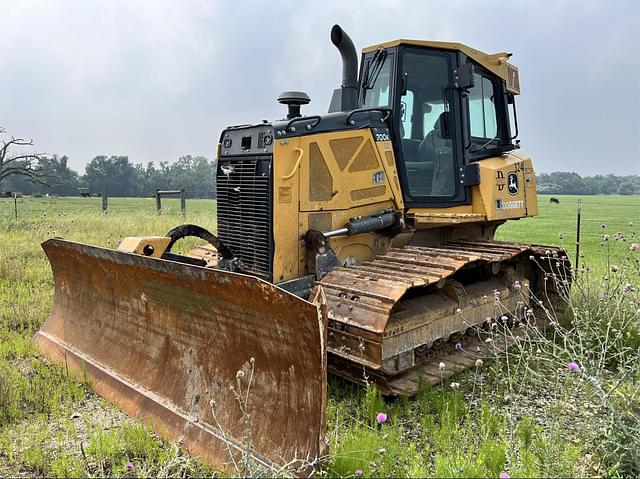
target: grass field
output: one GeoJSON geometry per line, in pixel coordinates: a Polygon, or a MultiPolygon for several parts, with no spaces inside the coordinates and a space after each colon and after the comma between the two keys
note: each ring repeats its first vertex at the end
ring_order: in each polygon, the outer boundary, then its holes
{"type": "MultiPolygon", "coordinates": [[[[570,303],[571,327],[560,326],[559,318],[549,318],[552,326],[545,334],[522,325],[520,334],[530,339],[485,365],[461,374],[451,384],[423,388],[416,399],[383,400],[374,389],[358,387],[330,378],[328,474],[343,476],[496,476],[627,476],[640,474],[640,371],[638,326],[640,322],[640,250],[631,251],[640,230],[640,197],[582,197],[581,269],[585,272],[574,287],[570,303]],[[375,415],[385,411],[389,420],[377,425],[375,415]],[[572,361],[580,371],[566,367],[572,361]]],[[[163,200],[164,212],[156,216],[153,198],[111,198],[107,215],[100,213],[100,198],[18,198],[16,221],[13,199],[0,199],[0,475],[111,476],[199,476],[217,473],[134,422],[43,359],[33,348],[29,339],[48,315],[53,285],[49,265],[38,244],[52,236],[113,248],[125,235],[162,234],[185,220],[215,230],[215,201],[187,200],[187,219],[180,218],[178,200],[163,200]]],[[[574,260],[577,197],[562,196],[560,205],[549,205],[547,197],[540,197],[540,216],[508,223],[498,230],[498,239],[563,245],[574,260]]],[[[180,247],[187,250],[193,243],[186,242],[180,247]]]]}

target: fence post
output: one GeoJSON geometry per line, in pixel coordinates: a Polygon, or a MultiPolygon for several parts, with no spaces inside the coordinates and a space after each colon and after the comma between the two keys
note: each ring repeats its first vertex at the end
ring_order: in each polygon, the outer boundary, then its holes
{"type": "Polygon", "coordinates": [[[574,270],[574,278],[577,278],[578,268],[579,270],[580,246],[580,237],[581,215],[581,200],[579,199],[577,203],[577,212],[576,235],[576,256],[574,270]]]}
{"type": "Polygon", "coordinates": [[[106,214],[107,214],[108,206],[108,198],[107,194],[105,190],[103,190],[101,194],[101,208],[103,213],[106,214]]]}
{"type": "Polygon", "coordinates": [[[156,189],[155,197],[156,203],[156,209],[158,216],[161,212],[161,199],[160,190],[158,189],[156,189]]]}
{"type": "Polygon", "coordinates": [[[181,215],[186,218],[186,196],[185,189],[181,189],[180,192],[181,211],[181,215]]]}
{"type": "Polygon", "coordinates": [[[15,193],[13,194],[14,198],[14,204],[15,220],[18,221],[18,216],[17,199],[17,193],[15,193]]]}

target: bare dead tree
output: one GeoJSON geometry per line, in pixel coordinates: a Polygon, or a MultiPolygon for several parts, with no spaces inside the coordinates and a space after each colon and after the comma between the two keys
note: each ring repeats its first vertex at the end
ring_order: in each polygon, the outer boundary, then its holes
{"type": "Polygon", "coordinates": [[[46,156],[41,153],[20,153],[14,154],[13,150],[23,147],[28,147],[33,146],[33,140],[27,140],[23,138],[18,138],[11,136],[9,139],[5,128],[0,127],[0,145],[0,185],[5,178],[14,175],[19,175],[29,177],[32,182],[49,186],[48,182],[53,176],[46,171],[46,156]]]}

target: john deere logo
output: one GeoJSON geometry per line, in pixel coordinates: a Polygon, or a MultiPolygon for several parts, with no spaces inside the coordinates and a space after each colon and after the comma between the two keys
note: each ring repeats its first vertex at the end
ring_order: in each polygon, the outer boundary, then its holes
{"type": "Polygon", "coordinates": [[[516,173],[512,172],[508,174],[507,180],[508,193],[511,195],[515,195],[517,194],[519,190],[518,183],[518,177],[516,173]]]}

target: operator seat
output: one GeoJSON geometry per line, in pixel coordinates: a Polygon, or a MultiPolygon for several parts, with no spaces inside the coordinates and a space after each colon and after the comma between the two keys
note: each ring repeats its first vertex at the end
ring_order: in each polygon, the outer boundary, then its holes
{"type": "Polygon", "coordinates": [[[433,171],[431,183],[431,196],[449,196],[455,194],[455,177],[452,142],[447,122],[449,118],[448,112],[444,112],[439,115],[432,129],[421,142],[418,149],[420,155],[425,161],[433,162],[433,171]]]}

